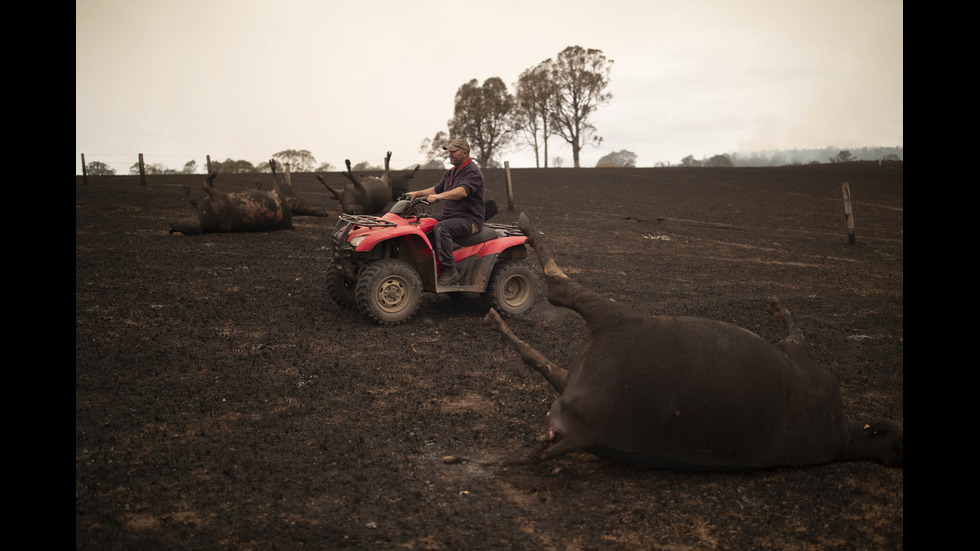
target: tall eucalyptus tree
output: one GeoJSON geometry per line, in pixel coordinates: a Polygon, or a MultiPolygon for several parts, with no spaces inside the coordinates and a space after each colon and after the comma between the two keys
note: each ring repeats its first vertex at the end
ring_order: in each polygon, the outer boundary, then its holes
{"type": "Polygon", "coordinates": [[[585,144],[590,143],[596,146],[602,141],[590,119],[597,108],[609,102],[613,95],[605,91],[609,83],[609,78],[613,61],[607,59],[600,49],[585,49],[579,46],[569,46],[559,54],[552,66],[551,77],[557,91],[551,122],[554,129],[572,148],[574,167],[580,168],[580,151],[585,144]]]}
{"type": "Polygon", "coordinates": [[[548,138],[555,133],[549,124],[557,90],[551,76],[553,61],[549,59],[527,70],[520,75],[516,84],[516,99],[512,124],[515,131],[521,135],[529,146],[533,149],[537,168],[541,167],[540,158],[544,157],[544,167],[548,168],[548,138]]]}
{"type": "Polygon", "coordinates": [[[451,138],[461,137],[466,139],[474,150],[470,153],[482,167],[490,167],[495,155],[511,142],[513,134],[510,128],[510,116],[515,100],[500,77],[490,77],[481,86],[476,78],[460,86],[456,94],[454,116],[448,123],[451,138]]]}

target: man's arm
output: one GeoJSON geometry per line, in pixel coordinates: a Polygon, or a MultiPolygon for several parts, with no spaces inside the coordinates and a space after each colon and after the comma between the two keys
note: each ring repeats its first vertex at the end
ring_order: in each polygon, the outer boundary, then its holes
{"type": "Polygon", "coordinates": [[[427,197],[435,192],[435,186],[422,190],[412,192],[408,192],[408,195],[413,199],[420,197],[427,197]]]}
{"type": "MultiPolygon", "coordinates": [[[[431,193],[427,196],[427,202],[433,203],[442,200],[459,200],[465,198],[468,194],[467,189],[463,186],[457,186],[456,188],[439,194],[431,193]]],[[[434,189],[432,189],[433,193],[434,189]]]]}

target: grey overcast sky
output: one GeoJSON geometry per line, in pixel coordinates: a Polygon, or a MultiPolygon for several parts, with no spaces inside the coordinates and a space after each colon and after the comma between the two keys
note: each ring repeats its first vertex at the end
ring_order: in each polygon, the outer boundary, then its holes
{"type": "MultiPolygon", "coordinates": [[[[511,89],[521,72],[573,45],[601,50],[613,62],[609,90],[615,98],[592,118],[603,143],[583,150],[582,166],[593,166],[605,154],[626,149],[637,154],[639,167],[723,153],[830,147],[903,146],[903,3],[899,0],[590,0],[496,0],[489,2],[378,0],[76,0],[76,173],[80,173],[82,152],[88,162],[103,161],[124,175],[142,152],[146,161],[180,170],[188,160],[244,160],[260,164],[282,149],[309,150],[318,161],[342,169],[345,159],[379,165],[389,150],[396,170],[422,161],[420,142],[447,128],[457,88],[471,79],[501,78],[511,89]]],[[[550,155],[571,166],[571,148],[559,138],[550,139],[550,155]]],[[[527,149],[502,155],[514,168],[535,166],[527,149]]]]}

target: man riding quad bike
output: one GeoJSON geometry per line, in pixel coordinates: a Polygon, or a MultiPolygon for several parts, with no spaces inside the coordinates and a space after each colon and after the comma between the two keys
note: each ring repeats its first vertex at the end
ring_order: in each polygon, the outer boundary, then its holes
{"type": "MultiPolygon", "coordinates": [[[[329,295],[338,305],[355,308],[374,324],[398,324],[411,318],[419,308],[422,291],[438,293],[479,292],[487,306],[505,314],[516,315],[532,308],[537,292],[537,277],[527,258],[526,237],[515,224],[485,224],[482,230],[473,235],[455,240],[453,256],[460,278],[450,286],[438,285],[440,266],[433,249],[430,233],[437,221],[424,213],[423,206],[429,204],[422,198],[412,200],[403,195],[384,216],[341,214],[331,234],[332,251],[326,277],[326,287],[329,295]]],[[[485,217],[488,221],[496,212],[496,205],[489,200],[485,217]]]]}

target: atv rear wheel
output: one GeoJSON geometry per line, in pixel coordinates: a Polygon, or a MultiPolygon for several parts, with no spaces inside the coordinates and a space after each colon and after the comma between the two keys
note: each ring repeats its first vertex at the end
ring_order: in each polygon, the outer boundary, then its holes
{"type": "Polygon", "coordinates": [[[537,279],[533,269],[527,261],[518,259],[500,261],[494,268],[488,284],[488,289],[484,296],[486,304],[503,314],[516,315],[522,314],[532,308],[537,292],[537,279]]]}
{"type": "Polygon", "coordinates": [[[355,289],[355,284],[344,278],[335,265],[331,265],[328,269],[326,275],[326,287],[328,295],[336,304],[346,308],[352,308],[356,306],[355,289]]]}
{"type": "Polygon", "coordinates": [[[422,285],[420,277],[415,269],[405,262],[397,259],[382,259],[368,265],[362,272],[357,283],[355,293],[358,308],[366,318],[376,324],[397,324],[408,320],[418,309],[421,301],[422,285]]]}

